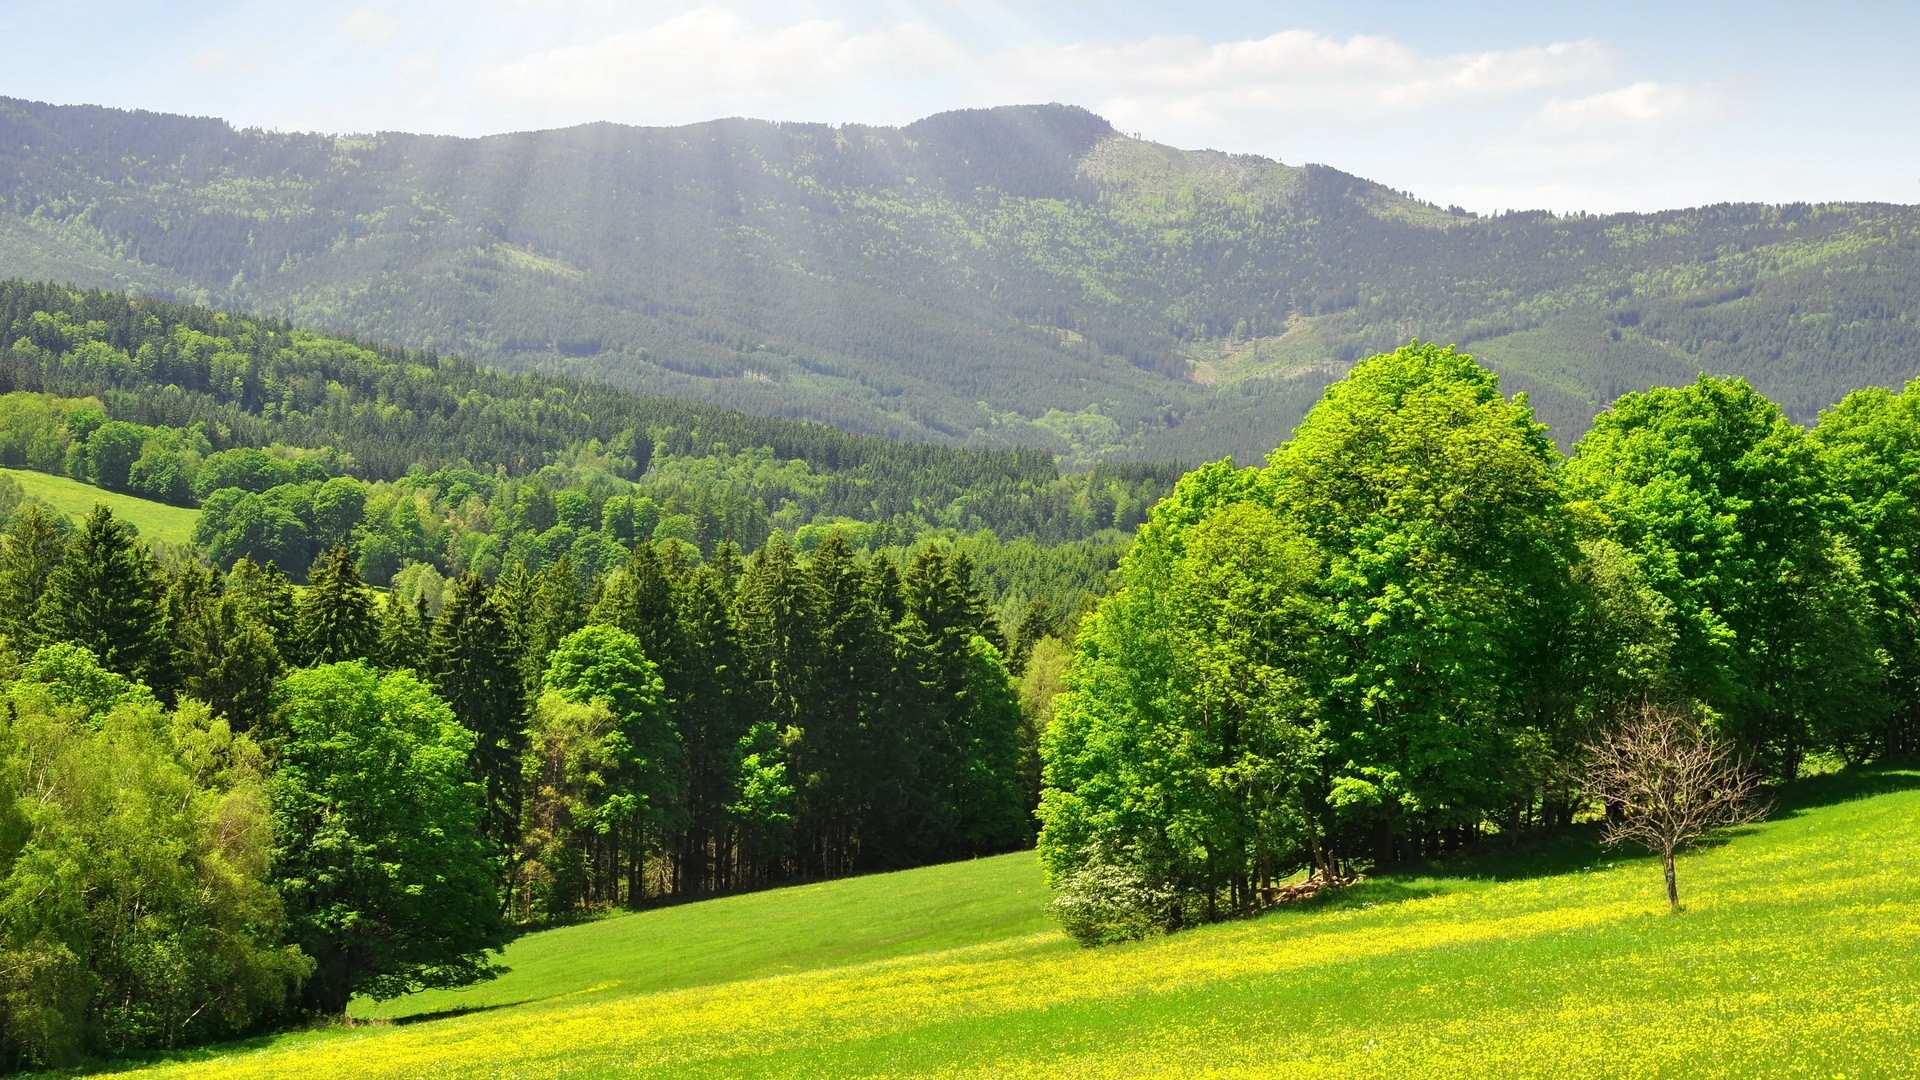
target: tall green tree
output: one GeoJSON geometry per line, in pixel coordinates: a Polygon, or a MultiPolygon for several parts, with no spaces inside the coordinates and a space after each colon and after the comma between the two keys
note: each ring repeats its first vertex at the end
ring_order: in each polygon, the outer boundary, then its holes
{"type": "Polygon", "coordinates": [[[613,764],[605,789],[605,804],[595,810],[603,824],[616,828],[621,860],[627,870],[627,901],[635,905],[645,896],[643,874],[649,858],[685,827],[685,772],[679,735],[665,713],[663,687],[656,668],[633,635],[614,627],[592,624],[566,637],[552,655],[544,679],[545,689],[577,704],[601,704],[612,715],[613,733],[607,741],[613,764]]]}
{"type": "Polygon", "coordinates": [[[47,585],[38,609],[39,640],[72,642],[90,649],[108,669],[162,690],[171,682],[162,590],[155,562],[131,525],[116,519],[106,505],[97,505],[74,536],[47,585]]]}
{"type": "Polygon", "coordinates": [[[520,811],[522,755],[526,745],[526,698],[517,655],[507,616],[497,604],[486,581],[470,573],[455,580],[447,589],[440,615],[432,627],[428,648],[433,685],[474,737],[471,767],[483,786],[485,807],[484,832],[504,851],[511,851],[520,811]]]}
{"type": "Polygon", "coordinates": [[[1319,590],[1329,604],[1330,657],[1340,674],[1330,685],[1325,715],[1341,766],[1333,781],[1335,803],[1374,828],[1376,859],[1389,860],[1406,853],[1401,838],[1440,836],[1527,796],[1524,776],[1510,768],[1531,732],[1555,729],[1569,720],[1575,702],[1562,691],[1572,678],[1561,646],[1574,613],[1568,573],[1574,537],[1558,482],[1559,456],[1525,401],[1502,396],[1497,376],[1451,348],[1417,343],[1366,361],[1326,392],[1289,441],[1275,450],[1261,479],[1277,512],[1298,525],[1326,559],[1319,590]]]}
{"type": "MultiPolygon", "coordinates": [[[[713,561],[696,566],[677,554],[666,559],[675,618],[674,640],[681,657],[663,672],[671,717],[680,734],[686,770],[687,824],[676,860],[676,879],[682,889],[694,892],[730,888],[735,883],[734,834],[736,823],[728,808],[741,805],[742,743],[757,720],[734,620],[730,545],[723,545],[713,561]]],[[[749,814],[750,829],[759,821],[749,814]]]]}
{"type": "Polygon", "coordinates": [[[168,584],[167,603],[174,665],[182,694],[208,704],[238,732],[260,731],[270,718],[272,689],[285,664],[271,633],[241,598],[230,594],[210,571],[194,562],[176,567],[168,584]]]}
{"type": "Polygon", "coordinates": [[[747,560],[738,588],[735,617],[753,721],[741,735],[737,751],[742,770],[735,783],[743,796],[734,803],[736,812],[745,815],[740,828],[758,847],[749,855],[763,867],[776,866],[789,854],[788,808],[782,799],[746,798],[749,787],[763,796],[798,786],[792,780],[790,748],[805,738],[817,692],[820,657],[816,615],[820,605],[785,535],[776,532],[767,545],[747,560]]]}
{"type": "Polygon", "coordinates": [[[104,669],[78,645],[49,646],[4,693],[7,719],[0,727],[0,907],[0,1049],[13,1065],[66,1066],[83,1057],[173,1047],[240,1034],[280,1012],[312,965],[298,949],[283,943],[284,910],[267,877],[269,822],[264,755],[253,743],[193,701],[166,713],[149,692],[104,669]],[[104,687],[118,681],[121,693],[73,695],[82,686],[104,687]]]}
{"type": "Polygon", "coordinates": [[[1841,499],[1834,526],[1859,551],[1875,641],[1886,659],[1889,723],[1868,735],[1868,744],[1855,749],[1907,756],[1920,749],[1920,567],[1913,556],[1920,551],[1920,383],[1910,383],[1898,393],[1882,388],[1859,389],[1822,415],[1810,434],[1835,492],[1841,499]]]}
{"type": "Polygon", "coordinates": [[[306,666],[370,659],[379,654],[380,626],[374,595],[362,582],[353,558],[345,546],[336,546],[321,556],[309,576],[309,584],[294,600],[293,655],[306,666]]]}
{"type": "Polygon", "coordinates": [[[482,791],[467,769],[475,738],[426,684],[407,671],[382,674],[356,660],[295,671],[281,681],[277,726],[285,734],[272,785],[274,828],[273,874],[287,910],[290,937],[317,965],[304,990],[304,1006],[317,1013],[340,1016],[357,993],[383,1000],[422,988],[462,986],[498,974],[486,956],[508,940],[497,893],[493,848],[481,831],[482,791]]]}
{"type": "Polygon", "coordinates": [[[1833,522],[1843,513],[1813,442],[1744,380],[1703,376],[1691,385],[1622,396],[1581,440],[1566,472],[1570,493],[1590,507],[1599,532],[1637,555],[1649,584],[1671,603],[1677,632],[1674,653],[1680,692],[1716,709],[1737,744],[1776,777],[1792,777],[1809,750],[1855,737],[1884,714],[1883,676],[1868,615],[1871,609],[1859,555],[1833,522]]]}
{"type": "Polygon", "coordinates": [[[23,659],[41,644],[36,615],[45,592],[65,552],[70,527],[38,502],[25,504],[14,515],[0,541],[0,644],[16,658],[23,659]]]}
{"type": "Polygon", "coordinates": [[[834,532],[822,544],[806,568],[818,649],[814,696],[803,737],[793,747],[793,773],[799,781],[798,801],[801,848],[811,871],[829,875],[847,873],[860,863],[865,830],[873,817],[883,762],[878,753],[878,731],[890,719],[881,713],[882,691],[891,675],[893,642],[868,590],[866,577],[843,533],[834,532]]]}

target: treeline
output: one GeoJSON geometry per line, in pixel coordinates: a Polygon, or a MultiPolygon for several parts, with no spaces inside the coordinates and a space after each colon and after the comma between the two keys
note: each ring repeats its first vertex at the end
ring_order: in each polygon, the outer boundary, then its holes
{"type": "Polygon", "coordinates": [[[1502,397],[1496,376],[1454,350],[1418,344],[1368,361],[1331,389],[1263,469],[1210,465],[1185,477],[1137,536],[1114,590],[1082,627],[1076,660],[1045,737],[1040,847],[1067,927],[1084,941],[1110,940],[1260,909],[1292,873],[1339,881],[1361,868],[1432,857],[1487,837],[1516,838],[1565,826],[1588,808],[1581,776],[1588,750],[1622,717],[1649,704],[1699,716],[1765,779],[1790,780],[1814,757],[1857,762],[1920,750],[1920,677],[1913,563],[1920,527],[1910,496],[1920,478],[1920,391],[1859,390],[1805,431],[1742,380],[1710,378],[1621,397],[1563,459],[1524,402],[1502,397]]]}
{"type": "Polygon", "coordinates": [[[186,506],[227,485],[257,492],[274,483],[344,475],[375,483],[454,469],[492,478],[541,476],[553,488],[584,482],[619,494],[654,470],[716,458],[724,469],[739,455],[771,461],[779,483],[732,485],[717,528],[741,546],[758,546],[769,521],[788,529],[815,522],[856,521],[885,524],[910,534],[932,527],[1030,537],[1049,543],[1080,539],[1102,528],[1134,526],[1179,473],[1174,466],[1121,465],[1062,475],[1051,455],[1039,450],[977,450],[851,435],[819,425],[761,418],[567,379],[501,375],[453,358],[314,335],[279,323],[110,293],[15,282],[0,284],[0,394],[23,391],[69,400],[39,407],[15,406],[0,463],[62,472],[108,487],[186,506]],[[256,453],[253,476],[222,473],[227,451],[268,451],[288,464],[277,477],[256,453]],[[317,459],[303,474],[287,471],[305,459],[317,459]]]}
{"type": "Polygon", "coordinates": [[[303,1014],[339,1014],[356,993],[379,997],[486,978],[511,925],[660,900],[1006,850],[1028,843],[1038,786],[1036,709],[1060,676],[1055,660],[1024,687],[1009,673],[1030,655],[1058,656],[1060,627],[1039,604],[1008,639],[974,584],[969,557],[937,545],[863,558],[837,533],[802,557],[781,533],[746,558],[725,540],[704,560],[688,544],[639,542],[610,574],[585,580],[564,558],[537,574],[517,564],[493,581],[465,572],[434,595],[369,590],[345,545],[326,551],[298,590],[274,565],[242,557],[224,573],[176,552],[161,561],[103,506],[77,527],[27,501],[0,538],[0,839],[0,1060],[33,1065],[228,1036],[303,1014]]]}

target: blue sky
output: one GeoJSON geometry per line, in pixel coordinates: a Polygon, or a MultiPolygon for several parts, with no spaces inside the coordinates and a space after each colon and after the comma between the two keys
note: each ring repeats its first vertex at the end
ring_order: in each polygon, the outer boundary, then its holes
{"type": "Polygon", "coordinates": [[[1436,201],[1478,209],[1645,210],[1728,200],[1920,200],[1920,92],[1911,56],[1920,44],[1920,6],[1846,1],[1787,7],[1748,3],[1484,4],[1340,3],[930,2],[637,3],[494,0],[142,3],[62,4],[0,0],[0,95],[219,116],[241,125],[348,132],[392,129],[471,135],[599,120],[666,125],[728,115],[836,122],[901,123],[944,108],[1051,100],[1082,104],[1153,140],[1333,165],[1436,201]]]}

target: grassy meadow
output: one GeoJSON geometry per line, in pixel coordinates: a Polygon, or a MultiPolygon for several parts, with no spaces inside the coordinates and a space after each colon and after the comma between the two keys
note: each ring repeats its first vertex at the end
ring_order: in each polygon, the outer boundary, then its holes
{"type": "Polygon", "coordinates": [[[368,1022],[201,1051],[144,1069],[152,1077],[458,1077],[1023,1075],[1110,1076],[1809,1075],[1913,1074],[1920,1029],[1920,772],[1882,772],[1815,778],[1786,792],[1774,817],[1681,860],[1682,916],[1667,915],[1656,863],[1571,843],[1547,851],[1379,877],[1318,903],[1130,945],[1088,951],[1071,944],[1046,920],[1040,871],[1031,853],[759,893],[627,915],[526,936],[506,953],[513,973],[470,991],[428,993],[355,1011],[368,1022]]]}
{"type": "Polygon", "coordinates": [[[74,479],[20,469],[0,468],[0,472],[19,483],[26,496],[40,500],[78,522],[99,503],[107,504],[115,516],[134,525],[143,539],[181,546],[189,545],[199,513],[197,509],[174,506],[106,490],[74,479]]]}

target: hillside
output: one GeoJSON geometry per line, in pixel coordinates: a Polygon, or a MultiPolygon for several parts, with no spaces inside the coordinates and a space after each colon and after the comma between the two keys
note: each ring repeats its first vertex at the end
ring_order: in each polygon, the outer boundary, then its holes
{"type": "Polygon", "coordinates": [[[349,137],[235,129],[217,120],[0,99],[0,274],[132,290],[281,316],[321,329],[464,354],[497,368],[578,374],[638,390],[888,435],[979,444],[1028,444],[1083,457],[1256,458],[1281,439],[1324,384],[1358,359],[1414,337],[1460,343],[1526,390],[1562,440],[1576,436],[1599,407],[1626,389],[1690,379],[1699,370],[1745,374],[1801,421],[1858,385],[1900,383],[1920,370],[1920,325],[1912,308],[1920,211],[1895,205],[1726,205],[1654,214],[1477,216],[1432,206],[1334,169],[1139,142],[1082,109],[1048,106],[943,113],[897,129],[727,120],[670,129],[605,124],[468,139],[389,133],[349,137]]]}
{"type": "Polygon", "coordinates": [[[1913,865],[1920,847],[1907,823],[1920,808],[1920,773],[1828,775],[1789,788],[1775,817],[1681,862],[1687,913],[1664,915],[1657,863],[1567,846],[1532,855],[1377,877],[1328,902],[1124,946],[1079,950],[1044,922],[1037,866],[1024,854],[679,906],[532,935],[509,947],[510,975],[467,992],[428,994],[360,1012],[400,1024],[288,1035],[201,1053],[141,1075],[250,1076],[747,1075],[1358,1075],[1833,1075],[1900,1071],[1919,1012],[1913,865]]]}
{"type": "Polygon", "coordinates": [[[116,517],[131,523],[145,540],[183,547],[190,544],[198,513],[196,509],[174,506],[107,490],[70,478],[25,470],[0,467],[0,476],[8,477],[19,485],[25,497],[39,500],[78,522],[98,503],[109,505],[116,517]]]}

